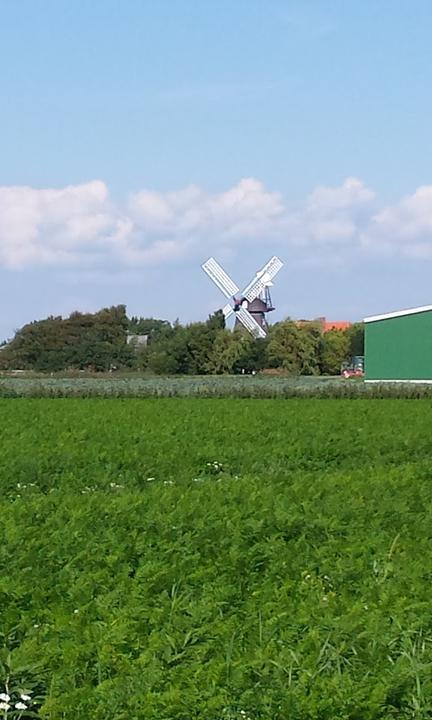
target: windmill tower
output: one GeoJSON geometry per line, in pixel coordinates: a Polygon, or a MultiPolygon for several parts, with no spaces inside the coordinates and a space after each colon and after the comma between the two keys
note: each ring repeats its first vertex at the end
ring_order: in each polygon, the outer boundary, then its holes
{"type": "Polygon", "coordinates": [[[273,279],[284,264],[275,255],[252,279],[241,293],[239,288],[218,263],[212,257],[202,265],[203,269],[230,302],[224,306],[223,311],[226,320],[234,314],[236,318],[235,326],[242,325],[256,338],[266,338],[268,327],[266,314],[274,310],[269,288],[273,285],[273,279]]]}

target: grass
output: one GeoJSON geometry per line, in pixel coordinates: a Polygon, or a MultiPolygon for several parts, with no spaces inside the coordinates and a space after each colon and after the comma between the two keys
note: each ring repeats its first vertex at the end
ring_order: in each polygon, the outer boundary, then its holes
{"type": "Polygon", "coordinates": [[[37,717],[70,720],[187,720],[191,718],[284,720],[432,718],[432,621],[430,611],[430,532],[432,517],[432,403],[397,400],[324,400],[172,399],[98,399],[0,399],[0,579],[0,670],[11,694],[31,693],[37,717]]]}

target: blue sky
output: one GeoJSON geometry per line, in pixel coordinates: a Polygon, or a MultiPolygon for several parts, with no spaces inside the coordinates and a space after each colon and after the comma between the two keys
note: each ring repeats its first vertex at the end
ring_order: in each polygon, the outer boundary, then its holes
{"type": "Polygon", "coordinates": [[[432,267],[431,10],[430,0],[365,0],[361,3],[344,0],[220,0],[211,3],[188,0],[2,0],[0,7],[0,295],[0,340],[31,319],[125,302],[130,313],[185,320],[202,319],[222,300],[200,269],[200,263],[214,254],[241,284],[274,253],[286,262],[274,288],[275,318],[325,315],[334,319],[356,319],[372,313],[432,302],[429,278],[432,267]]]}

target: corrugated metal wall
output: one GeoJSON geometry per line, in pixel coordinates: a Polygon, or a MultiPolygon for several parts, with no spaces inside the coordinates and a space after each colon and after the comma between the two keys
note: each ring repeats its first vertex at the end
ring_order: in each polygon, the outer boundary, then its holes
{"type": "Polygon", "coordinates": [[[365,371],[367,380],[432,380],[432,311],[423,312],[370,322],[365,324],[365,371]]]}

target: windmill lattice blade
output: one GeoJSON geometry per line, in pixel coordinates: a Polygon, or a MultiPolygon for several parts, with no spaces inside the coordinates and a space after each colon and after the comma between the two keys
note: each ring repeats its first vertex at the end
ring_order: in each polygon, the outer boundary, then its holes
{"type": "Polygon", "coordinates": [[[283,263],[277,256],[273,256],[261,272],[269,274],[272,280],[283,266],[283,263]]]}
{"type": "Polygon", "coordinates": [[[249,312],[249,311],[244,308],[240,308],[236,313],[236,316],[239,320],[250,333],[256,338],[266,338],[266,333],[263,328],[259,325],[249,312]]]}
{"type": "Polygon", "coordinates": [[[210,278],[223,293],[226,297],[230,299],[239,291],[238,287],[232,280],[218,263],[211,256],[202,266],[202,268],[210,278]]]}
{"type": "Polygon", "coordinates": [[[251,303],[265,288],[268,283],[266,280],[266,276],[272,280],[279,271],[283,265],[279,257],[273,256],[246,288],[243,292],[243,296],[251,303]]]}
{"type": "Polygon", "coordinates": [[[222,309],[223,315],[224,313],[225,320],[229,318],[234,312],[234,310],[232,306],[228,303],[222,309]]]}

